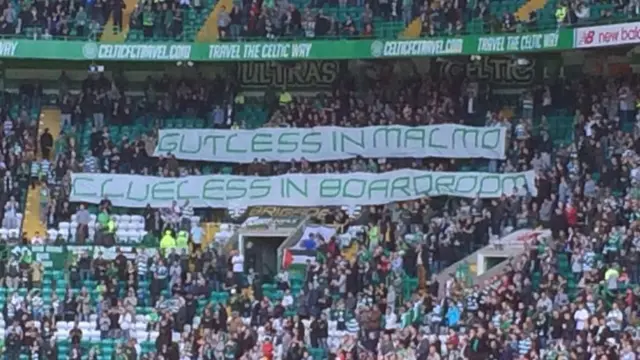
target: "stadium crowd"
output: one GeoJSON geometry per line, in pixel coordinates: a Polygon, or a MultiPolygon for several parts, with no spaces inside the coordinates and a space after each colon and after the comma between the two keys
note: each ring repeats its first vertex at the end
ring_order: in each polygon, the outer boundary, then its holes
{"type": "MultiPolygon", "coordinates": [[[[640,95],[635,76],[618,79],[587,78],[536,88],[508,110],[482,84],[450,82],[421,75],[403,83],[391,76],[363,84],[357,75],[341,77],[331,92],[308,97],[268,91],[261,107],[267,121],[255,125],[242,116],[245,94],[239,93],[234,79],[150,79],[141,98],[128,95],[126,83],[93,74],[77,93],[63,92],[60,98],[62,132],[55,143],[48,130],[36,139],[41,90],[27,87],[0,100],[0,216],[3,228],[0,239],[19,240],[25,192],[29,184],[41,184],[41,222],[55,234],[30,234],[23,244],[39,245],[92,244],[135,248],[107,253],[82,251],[69,258],[65,268],[47,268],[24,247],[10,248],[5,262],[0,260],[1,348],[6,359],[38,359],[289,360],[360,359],[453,360],[518,359],[635,360],[640,354],[640,122],[636,105],[640,95]],[[340,237],[315,239],[309,246],[322,255],[302,271],[287,267],[273,279],[255,273],[243,255],[215,242],[207,248],[200,222],[207,215],[187,202],[160,209],[148,207],[140,212],[113,207],[108,198],[97,206],[69,202],[71,172],[139,174],[172,177],[206,173],[227,173],[266,176],[293,173],[382,172],[405,168],[445,171],[473,170],[511,172],[535,169],[537,193],[511,193],[489,200],[442,197],[370,207],[336,209],[319,221],[340,227],[340,237]],[[197,127],[243,129],[261,126],[280,127],[463,124],[506,127],[510,136],[505,161],[450,159],[362,159],[311,163],[301,158],[279,164],[258,159],[247,165],[190,162],[152,156],[158,129],[185,118],[197,127]],[[440,284],[438,275],[468,255],[516,229],[551,229],[551,235],[531,240],[524,255],[514,258],[505,273],[485,283],[473,284],[462,270],[440,284]],[[147,248],[120,237],[112,220],[121,215],[140,218],[147,248]],[[567,139],[559,139],[550,115],[560,109],[571,115],[567,139]],[[60,223],[74,224],[70,232],[60,231],[60,223]]],[[[301,3],[259,0],[238,2],[216,15],[221,40],[293,38],[370,37],[396,23],[400,30],[419,17],[423,37],[487,31],[510,32],[541,28],[550,17],[554,28],[639,15],[638,1],[592,2],[569,1],[548,12],[534,12],[519,20],[511,3],[491,1],[349,1],[301,3]]],[[[111,16],[115,31],[123,25],[123,1],[0,2],[0,34],[33,37],[98,37],[111,16]]],[[[185,39],[185,30],[198,25],[214,5],[200,0],[138,2],[129,25],[145,39],[185,39]]]]}
{"type": "Polygon", "coordinates": [[[576,26],[623,21],[638,17],[640,8],[635,1],[596,2],[572,1],[551,1],[545,6],[524,14],[519,3],[507,3],[499,1],[483,1],[449,0],[436,3],[429,1],[400,1],[396,0],[358,1],[234,1],[232,7],[216,6],[216,1],[190,0],[178,0],[170,2],[140,1],[132,9],[122,0],[77,1],[23,2],[3,1],[0,5],[0,33],[4,36],[21,36],[41,39],[66,38],[99,39],[104,32],[120,33],[123,29],[130,41],[156,40],[175,41],[192,41],[203,27],[207,31],[215,31],[218,39],[230,41],[244,39],[298,39],[396,37],[415,21],[421,31],[417,33],[424,37],[496,32],[518,32],[541,29],[552,29],[558,26],[576,26]],[[204,26],[211,13],[215,13],[216,27],[209,29],[204,26]]]}
{"type": "MultiPolygon", "coordinates": [[[[0,177],[2,181],[0,192],[0,213],[2,217],[2,227],[18,234],[18,230],[21,225],[23,215],[22,202],[29,183],[29,165],[35,157],[37,144],[37,115],[39,111],[39,89],[31,87],[25,87],[16,95],[5,94],[2,98],[0,108],[3,129],[0,135],[0,177]]],[[[6,239],[8,234],[3,232],[2,237],[6,239]]]]}
{"type": "MultiPolygon", "coordinates": [[[[338,210],[322,220],[339,226],[350,241],[317,238],[314,246],[322,256],[301,272],[285,269],[273,280],[250,271],[243,256],[218,244],[201,249],[202,235],[190,204],[175,204],[169,209],[146,209],[142,215],[145,230],[154,235],[153,246],[175,235],[176,249],[119,251],[111,255],[81,252],[69,260],[67,269],[44,269],[40,261],[18,247],[1,267],[5,348],[6,358],[137,359],[279,359],[372,358],[443,359],[589,358],[635,359],[637,349],[637,286],[640,275],[639,254],[638,130],[635,106],[635,80],[586,79],[524,94],[515,109],[505,111],[495,97],[465,82],[462,86],[443,82],[437,87],[427,76],[407,83],[379,80],[371,84],[358,84],[354,78],[342,78],[331,93],[312,98],[297,97],[287,93],[265,97],[266,126],[284,126],[402,124],[412,125],[457,122],[471,124],[486,113],[483,125],[508,127],[510,142],[506,161],[454,161],[447,159],[359,159],[316,164],[300,161],[284,164],[258,162],[245,166],[217,167],[211,171],[266,175],[293,172],[377,172],[409,167],[441,171],[467,169],[509,172],[532,168],[537,169],[537,196],[509,194],[493,200],[436,198],[359,209],[360,217],[353,216],[353,209],[338,210]],[[525,256],[515,259],[506,274],[485,284],[470,285],[465,274],[456,274],[440,285],[436,276],[460,259],[516,228],[550,228],[552,236],[534,240],[525,256]],[[546,116],[556,108],[564,108],[575,114],[569,143],[554,144],[546,116]],[[356,246],[356,256],[348,257],[343,250],[356,246]]],[[[78,235],[54,238],[33,236],[32,244],[120,244],[117,235],[108,241],[100,237],[116,210],[106,198],[97,209],[68,202],[70,172],[136,173],[166,177],[203,173],[204,163],[153,158],[155,131],[174,117],[194,116],[213,128],[241,128],[249,125],[237,113],[244,103],[219,94],[237,93],[229,80],[221,78],[210,83],[166,78],[150,81],[143,99],[130,99],[118,84],[96,74],[85,82],[79,95],[64,94],[61,101],[63,132],[55,145],[45,131],[39,140],[44,161],[34,162],[31,181],[44,183],[42,198],[43,220],[50,229],[76,218],[78,235]],[[113,130],[141,119],[147,126],[135,136],[124,130],[114,135],[113,130]],[[98,223],[96,232],[87,231],[93,215],[98,223]]],[[[21,124],[19,118],[5,115],[4,135],[8,138],[21,124]]],[[[5,212],[5,223],[13,219],[5,212]]]]}

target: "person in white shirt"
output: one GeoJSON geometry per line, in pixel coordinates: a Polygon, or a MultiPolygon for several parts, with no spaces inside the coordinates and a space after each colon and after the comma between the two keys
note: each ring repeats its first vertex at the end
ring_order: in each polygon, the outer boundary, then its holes
{"type": "Polygon", "coordinates": [[[40,236],[39,232],[36,232],[34,236],[35,237],[32,237],[31,241],[30,241],[32,245],[44,245],[44,238],[41,236],[40,236]]]}
{"type": "Polygon", "coordinates": [[[397,317],[395,313],[391,308],[387,308],[387,311],[384,318],[385,320],[385,330],[394,330],[398,328],[397,317]]]}
{"type": "Polygon", "coordinates": [[[20,264],[18,258],[14,256],[10,259],[6,268],[8,270],[5,279],[5,284],[7,288],[13,289],[18,288],[20,285],[21,274],[20,273],[20,264]]]}
{"type": "Polygon", "coordinates": [[[182,212],[182,208],[178,205],[177,201],[174,200],[171,207],[172,215],[177,218],[180,218],[182,212]]]}
{"type": "Polygon", "coordinates": [[[580,308],[574,313],[574,319],[576,322],[576,330],[580,331],[585,329],[590,315],[584,304],[579,304],[580,308]]]}
{"type": "Polygon", "coordinates": [[[451,296],[451,290],[453,286],[454,282],[454,276],[452,276],[446,281],[445,286],[445,293],[447,297],[451,296]]]}
{"type": "Polygon", "coordinates": [[[126,339],[130,339],[130,332],[133,327],[133,317],[132,312],[128,308],[124,313],[120,315],[119,320],[119,326],[123,333],[123,337],[126,339]]]}
{"type": "Polygon", "coordinates": [[[181,208],[174,199],[171,206],[162,210],[163,215],[162,217],[165,222],[169,224],[173,229],[177,231],[179,223],[181,216],[181,208]]]}
{"type": "Polygon", "coordinates": [[[234,275],[236,285],[242,288],[243,286],[244,259],[244,256],[236,250],[231,254],[233,254],[231,259],[233,275],[234,275]]]}
{"type": "Polygon", "coordinates": [[[43,311],[44,302],[43,299],[38,291],[37,291],[32,295],[34,296],[28,295],[29,304],[32,310],[34,318],[37,321],[41,321],[44,314],[43,311]]]}
{"type": "Polygon", "coordinates": [[[294,302],[294,300],[290,290],[286,290],[281,303],[284,308],[288,308],[292,306],[294,302]]]}
{"type": "Polygon", "coordinates": [[[10,298],[10,305],[14,306],[15,309],[19,308],[21,304],[24,300],[24,297],[23,297],[16,292],[14,292],[10,298]]]}
{"type": "Polygon", "coordinates": [[[620,331],[622,327],[623,318],[623,314],[620,310],[617,303],[614,302],[612,305],[612,309],[607,313],[606,318],[606,324],[610,330],[614,331],[620,331]]]}
{"type": "Polygon", "coordinates": [[[395,288],[396,287],[391,286],[387,292],[387,298],[386,296],[387,304],[387,308],[391,310],[393,312],[395,312],[396,295],[395,288]]]}
{"type": "Polygon", "coordinates": [[[19,227],[17,214],[18,212],[18,204],[15,200],[13,196],[12,196],[9,201],[5,204],[4,209],[5,209],[3,223],[3,227],[9,229],[15,229],[19,227]]]}

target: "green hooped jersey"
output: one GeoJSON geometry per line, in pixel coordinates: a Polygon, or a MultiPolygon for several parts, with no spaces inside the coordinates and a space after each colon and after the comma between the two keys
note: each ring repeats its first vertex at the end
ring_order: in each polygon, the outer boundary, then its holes
{"type": "Polygon", "coordinates": [[[332,309],[330,313],[331,320],[345,322],[353,318],[353,314],[350,311],[341,309],[332,309]]]}
{"type": "Polygon", "coordinates": [[[236,358],[236,350],[237,346],[234,342],[233,344],[228,344],[225,346],[224,355],[225,359],[227,359],[232,360],[236,358]]]}

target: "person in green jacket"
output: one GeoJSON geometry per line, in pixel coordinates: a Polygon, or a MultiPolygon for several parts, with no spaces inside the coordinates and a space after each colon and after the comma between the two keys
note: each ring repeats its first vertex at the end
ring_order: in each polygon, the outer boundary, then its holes
{"type": "Polygon", "coordinates": [[[188,246],[189,236],[186,230],[180,230],[177,237],[176,242],[176,247],[179,249],[183,250],[188,251],[188,246]]]}
{"type": "Polygon", "coordinates": [[[110,218],[109,214],[105,211],[103,209],[98,215],[97,220],[101,228],[106,228],[110,218]]]}
{"type": "Polygon", "coordinates": [[[143,11],[142,16],[143,31],[145,39],[149,39],[153,37],[153,32],[155,19],[155,15],[150,6],[146,5],[143,11]]]}
{"type": "Polygon", "coordinates": [[[88,20],[88,15],[83,6],[79,6],[78,10],[76,14],[75,19],[76,32],[78,36],[84,36],[88,20]]]}
{"type": "Polygon", "coordinates": [[[165,230],[165,233],[160,242],[160,247],[164,255],[166,256],[170,250],[176,247],[176,241],[172,234],[171,230],[165,230]]]}

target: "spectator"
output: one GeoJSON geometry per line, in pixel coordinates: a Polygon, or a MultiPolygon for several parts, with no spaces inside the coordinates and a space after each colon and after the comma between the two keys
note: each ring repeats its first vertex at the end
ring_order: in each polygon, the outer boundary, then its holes
{"type": "Polygon", "coordinates": [[[194,250],[202,249],[201,248],[201,247],[204,235],[204,232],[200,223],[196,223],[195,226],[192,226],[190,232],[190,238],[193,245],[194,250]]]}
{"type": "Polygon", "coordinates": [[[43,133],[40,137],[40,146],[42,154],[42,157],[48,159],[50,158],[51,150],[53,146],[53,138],[51,134],[50,135],[49,130],[50,129],[46,128],[43,133]]]}
{"type": "MultiPolygon", "coordinates": [[[[542,102],[543,87],[514,100],[515,116],[494,107],[492,95],[477,95],[488,109],[466,111],[465,85],[437,80],[431,75],[415,75],[406,82],[380,76],[374,80],[345,75],[335,85],[335,92],[308,99],[290,89],[282,104],[264,105],[266,125],[288,127],[331,125],[358,127],[389,124],[415,125],[473,121],[464,115],[488,113],[484,125],[509,128],[507,158],[492,165],[495,172],[536,168],[538,193],[510,193],[495,199],[424,198],[397,204],[333,209],[322,220],[338,227],[336,237],[303,239],[304,250],[316,250],[309,262],[290,264],[274,280],[261,272],[247,253],[229,251],[224,240],[211,246],[199,223],[198,210],[175,202],[163,214],[149,205],[138,222],[119,222],[126,215],[107,198],[91,210],[68,203],[70,172],[85,168],[104,174],[125,173],[170,177],[221,172],[252,174],[381,172],[401,168],[453,171],[477,166],[489,169],[489,162],[442,159],[354,159],[313,163],[303,158],[286,164],[258,160],[223,170],[223,166],[151,157],[156,129],[124,135],[110,117],[122,105],[108,94],[111,90],[126,98],[108,79],[88,78],[86,91],[69,98],[73,107],[86,101],[92,107],[76,125],[88,130],[87,154],[76,149],[73,131],[65,131],[53,165],[43,160],[35,173],[46,193],[47,222],[55,231],[75,217],[79,232],[87,224],[86,243],[111,244],[129,241],[123,233],[134,223],[162,237],[159,252],[139,247],[133,252],[71,256],[65,269],[45,268],[41,278],[29,252],[15,252],[6,262],[3,275],[7,293],[5,344],[8,356],[18,356],[22,352],[47,353],[45,333],[58,334],[51,351],[74,359],[88,355],[87,340],[99,341],[119,356],[152,353],[175,358],[182,354],[226,354],[234,358],[266,356],[297,359],[315,354],[317,358],[390,355],[405,357],[486,359],[505,358],[583,357],[591,353],[633,358],[636,297],[638,229],[637,135],[631,131],[637,110],[629,105],[637,100],[635,85],[595,78],[581,80],[580,85],[564,84],[580,99],[602,99],[604,94],[617,95],[623,104],[586,106],[568,101],[570,109],[584,107],[569,127],[570,139],[562,145],[543,112],[558,112],[563,96],[547,96],[559,101],[542,102]],[[498,239],[515,229],[539,226],[551,230],[526,241],[524,254],[511,259],[496,278],[481,282],[471,276],[472,269],[455,263],[487,245],[498,251],[505,246],[498,239]],[[29,346],[30,333],[43,338],[36,349],[29,346]],[[183,241],[188,232],[195,247],[187,252],[183,241]],[[138,353],[134,338],[152,346],[138,353]],[[37,318],[42,328],[34,330],[29,323],[37,318]],[[112,339],[132,339],[114,347],[112,339]],[[41,281],[41,294],[30,290],[41,281]]],[[[225,79],[213,86],[193,81],[167,79],[150,82],[141,110],[133,107],[132,119],[154,111],[153,122],[173,119],[173,113],[194,115],[199,121],[231,100],[217,97],[212,89],[228,89],[225,79]]],[[[12,221],[18,201],[10,195],[19,186],[11,185],[19,169],[6,155],[3,193],[6,222],[12,221]]],[[[8,139],[21,134],[19,121],[8,121],[2,134],[8,139]]],[[[54,239],[35,236],[31,243],[52,245],[54,239]]],[[[61,243],[78,241],[69,233],[61,243]]],[[[388,17],[395,17],[391,2],[388,17]]],[[[378,75],[391,70],[381,67],[378,75]]]]}
{"type": "Polygon", "coordinates": [[[195,213],[193,208],[190,204],[189,200],[186,200],[184,204],[180,209],[181,223],[181,228],[189,230],[191,226],[191,220],[193,217],[195,213]]]}
{"type": "Polygon", "coordinates": [[[228,37],[229,33],[229,29],[232,25],[232,18],[230,14],[224,6],[222,6],[218,14],[218,36],[220,39],[224,39],[228,37]]]}
{"type": "Polygon", "coordinates": [[[9,201],[5,204],[4,209],[3,228],[10,229],[14,229],[19,227],[21,225],[17,222],[19,221],[18,214],[18,204],[13,196],[11,196],[9,201]]]}
{"type": "Polygon", "coordinates": [[[234,284],[237,286],[242,287],[243,280],[243,274],[245,270],[244,265],[244,256],[238,252],[232,254],[231,260],[232,268],[234,279],[234,284]]]}
{"type": "Polygon", "coordinates": [[[36,232],[30,241],[31,244],[34,245],[44,245],[45,243],[45,241],[43,237],[37,232],[36,232]]]}
{"type": "Polygon", "coordinates": [[[485,33],[489,31],[508,32],[521,31],[526,28],[532,31],[545,30],[550,23],[566,26],[588,26],[606,19],[612,20],[614,14],[625,15],[615,21],[636,17],[640,8],[635,1],[625,1],[609,4],[591,4],[580,1],[558,2],[557,12],[547,12],[534,8],[524,16],[515,8],[492,1],[478,1],[472,9],[464,0],[432,2],[391,1],[352,3],[341,1],[330,3],[315,2],[299,4],[277,1],[248,1],[228,9],[212,8],[200,0],[180,0],[170,3],[142,1],[129,11],[121,0],[110,4],[104,0],[97,0],[87,4],[58,3],[48,7],[9,3],[1,11],[0,32],[8,36],[17,35],[35,39],[63,39],[96,40],[101,37],[107,24],[111,24],[113,34],[125,34],[128,41],[139,41],[143,39],[161,39],[165,41],[193,41],[196,35],[208,31],[204,21],[211,15],[203,9],[219,11],[216,16],[215,38],[228,40],[298,38],[350,38],[373,37],[395,38],[416,21],[421,24],[420,36],[436,36],[485,33]],[[129,13],[129,31],[123,31],[122,21],[125,13],[129,13]]]}

